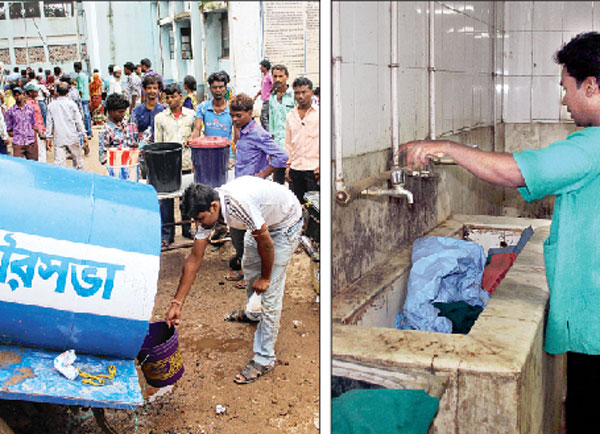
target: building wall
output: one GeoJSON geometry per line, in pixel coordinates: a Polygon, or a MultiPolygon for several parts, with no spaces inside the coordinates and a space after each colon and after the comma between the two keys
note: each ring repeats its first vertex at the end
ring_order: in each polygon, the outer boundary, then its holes
{"type": "Polygon", "coordinates": [[[90,53],[97,53],[91,56],[91,69],[98,68],[102,74],[106,73],[109,64],[122,65],[128,61],[138,64],[142,58],[150,58],[154,68],[159,60],[155,44],[155,35],[157,35],[156,16],[151,2],[98,1],[100,2],[83,2],[86,17],[87,30],[90,37],[90,53]]]}
{"type": "MultiPolygon", "coordinates": [[[[409,178],[406,186],[415,196],[413,206],[409,206],[405,199],[386,198],[358,198],[345,207],[334,203],[332,229],[332,290],[335,294],[385,260],[389,254],[410,243],[453,213],[486,214],[500,214],[502,210],[502,189],[491,188],[456,166],[437,166],[435,179],[409,178]]],[[[342,140],[344,181],[346,185],[391,168],[390,31],[390,2],[362,3],[340,3],[340,19],[343,28],[332,30],[341,32],[342,140]]],[[[436,119],[437,135],[477,145],[488,150],[494,149],[493,104],[495,93],[492,78],[492,59],[495,22],[494,3],[478,2],[471,5],[435,2],[436,119]]],[[[399,76],[398,97],[400,142],[423,138],[429,134],[428,101],[428,2],[398,2],[398,46],[399,76]]]]}

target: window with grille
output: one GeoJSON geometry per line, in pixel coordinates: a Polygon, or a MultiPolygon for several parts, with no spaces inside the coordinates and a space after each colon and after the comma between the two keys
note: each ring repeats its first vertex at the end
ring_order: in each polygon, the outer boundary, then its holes
{"type": "Polygon", "coordinates": [[[170,59],[173,60],[175,59],[175,46],[174,42],[173,32],[171,28],[168,29],[169,47],[170,59]]]}
{"type": "Polygon", "coordinates": [[[181,53],[182,59],[186,60],[189,59],[193,59],[192,47],[191,40],[191,27],[181,27],[181,53]]]}

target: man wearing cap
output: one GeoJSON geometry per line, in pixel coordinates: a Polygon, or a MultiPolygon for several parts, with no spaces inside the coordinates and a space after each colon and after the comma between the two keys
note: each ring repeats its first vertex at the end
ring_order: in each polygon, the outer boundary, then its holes
{"type": "Polygon", "coordinates": [[[40,85],[33,81],[29,81],[24,89],[27,98],[25,103],[30,106],[34,111],[34,115],[37,129],[38,147],[38,161],[46,162],[46,153],[45,136],[46,130],[41,109],[37,101],[40,85]]]}
{"type": "Polygon", "coordinates": [[[122,94],[123,90],[121,82],[121,78],[122,70],[120,66],[114,66],[113,71],[112,77],[110,79],[109,84],[108,95],[115,93],[122,94]]]}
{"type": "Polygon", "coordinates": [[[16,102],[6,113],[6,125],[8,133],[12,138],[13,148],[13,156],[38,161],[38,144],[36,138],[37,129],[34,110],[31,106],[26,104],[26,98],[21,87],[16,87],[11,90],[15,98],[16,102]]]}

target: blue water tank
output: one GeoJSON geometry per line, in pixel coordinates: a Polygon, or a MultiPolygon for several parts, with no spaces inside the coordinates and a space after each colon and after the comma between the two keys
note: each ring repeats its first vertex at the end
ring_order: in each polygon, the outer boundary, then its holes
{"type": "Polygon", "coordinates": [[[78,352],[134,359],[140,349],[148,328],[156,294],[160,259],[160,218],[157,196],[154,187],[71,169],[0,155],[0,313],[0,343],[39,347],[59,350],[74,349],[78,352]]]}

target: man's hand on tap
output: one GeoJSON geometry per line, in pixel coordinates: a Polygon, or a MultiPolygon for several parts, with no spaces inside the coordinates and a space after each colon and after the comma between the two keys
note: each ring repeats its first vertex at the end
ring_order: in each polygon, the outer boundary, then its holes
{"type": "Polygon", "coordinates": [[[451,146],[456,145],[456,143],[446,140],[418,140],[406,143],[400,146],[398,153],[407,152],[407,158],[406,162],[408,167],[412,169],[420,169],[427,165],[431,161],[436,161],[445,156],[449,156],[449,150],[451,146]]]}

